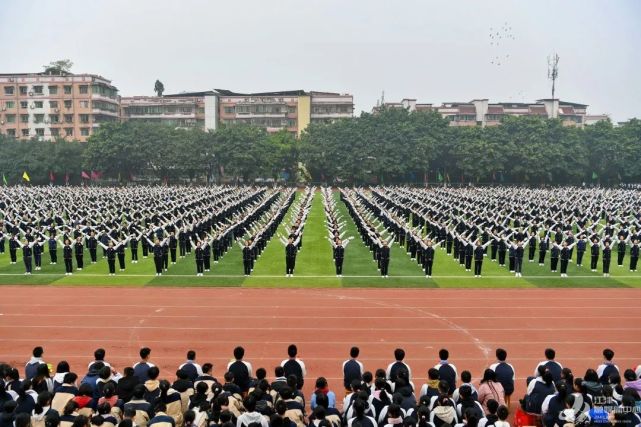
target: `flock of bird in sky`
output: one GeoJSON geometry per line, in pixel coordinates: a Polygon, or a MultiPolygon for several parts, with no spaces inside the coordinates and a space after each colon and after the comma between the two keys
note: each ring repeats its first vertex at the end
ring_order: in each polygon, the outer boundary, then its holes
{"type": "Polygon", "coordinates": [[[490,27],[489,30],[490,45],[492,48],[492,57],[490,61],[491,65],[502,66],[500,65],[510,59],[509,49],[511,42],[515,40],[515,36],[512,32],[512,27],[506,22],[499,28],[490,27]]]}

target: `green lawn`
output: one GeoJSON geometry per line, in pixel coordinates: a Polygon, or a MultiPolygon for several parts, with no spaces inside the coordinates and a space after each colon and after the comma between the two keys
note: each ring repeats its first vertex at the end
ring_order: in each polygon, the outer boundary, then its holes
{"type": "MultiPolygon", "coordinates": [[[[541,267],[536,263],[523,262],[523,278],[515,278],[508,271],[487,259],[483,265],[483,278],[473,278],[473,272],[467,272],[442,250],[438,249],[431,279],[426,279],[421,269],[397,244],[392,247],[388,279],[381,278],[369,250],[362,242],[344,204],[338,200],[338,193],[335,193],[338,208],[347,222],[347,236],[355,236],[346,249],[342,278],[335,277],[331,246],[326,238],[327,232],[321,194],[317,191],[305,227],[303,238],[303,246],[297,257],[294,278],[285,278],[284,247],[275,236],[256,263],[251,277],[244,277],[240,249],[236,244],[217,265],[212,263],[212,271],[201,277],[195,277],[195,263],[192,254],[172,265],[162,277],[155,277],[152,258],[143,259],[139,248],[140,263],[130,264],[128,250],[126,272],[120,273],[116,264],[117,276],[108,277],[106,260],[99,259],[96,265],[86,264],[90,254],[85,254],[85,269],[65,277],[60,248],[58,252],[59,265],[49,265],[49,255],[45,251],[42,271],[34,271],[31,276],[25,276],[21,257],[16,265],[10,265],[8,250],[0,256],[0,284],[67,285],[139,286],[310,287],[427,287],[461,288],[472,287],[484,288],[497,287],[523,288],[536,287],[641,287],[641,272],[631,273],[627,270],[628,256],[624,262],[624,267],[617,267],[614,251],[610,278],[603,278],[600,273],[593,273],[587,268],[570,264],[567,278],[561,279],[558,274],[550,273],[548,253],[546,266],[541,267]]],[[[283,224],[289,224],[290,211],[279,228],[280,234],[286,234],[283,224]]],[[[584,257],[584,264],[589,261],[589,257],[584,257]]]]}

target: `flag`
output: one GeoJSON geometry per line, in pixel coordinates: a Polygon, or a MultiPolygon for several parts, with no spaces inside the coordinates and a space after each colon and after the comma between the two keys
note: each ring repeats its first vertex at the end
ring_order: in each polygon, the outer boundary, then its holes
{"type": "Polygon", "coordinates": [[[83,171],[81,171],[81,178],[86,179],[91,179],[89,174],[87,172],[83,171]]]}
{"type": "Polygon", "coordinates": [[[54,182],[55,180],[55,176],[53,172],[51,171],[49,171],[49,176],[50,182],[54,182]]]}
{"type": "Polygon", "coordinates": [[[22,177],[25,181],[30,182],[30,178],[27,172],[25,171],[24,170],[22,177]]]}
{"type": "Polygon", "coordinates": [[[443,181],[443,177],[441,173],[440,172],[439,170],[438,175],[438,181],[441,182],[443,181]]]}
{"type": "Polygon", "coordinates": [[[91,171],[91,178],[92,180],[96,180],[100,178],[100,172],[96,171],[91,171]]]}
{"type": "Polygon", "coordinates": [[[594,171],[593,171],[592,175],[592,179],[597,179],[598,177],[597,173],[594,171]]]}
{"type": "Polygon", "coordinates": [[[6,187],[8,184],[5,174],[3,172],[3,182],[6,187]]]}

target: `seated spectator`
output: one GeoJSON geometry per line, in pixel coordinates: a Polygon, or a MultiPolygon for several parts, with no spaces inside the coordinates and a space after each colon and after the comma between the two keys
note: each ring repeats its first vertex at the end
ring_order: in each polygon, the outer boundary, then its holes
{"type": "Polygon", "coordinates": [[[77,403],[71,399],[65,406],[63,410],[60,414],[60,427],[71,427],[78,415],[79,415],[77,411],[78,407],[77,403]]]}
{"type": "Polygon", "coordinates": [[[78,395],[72,399],[76,403],[78,411],[85,409],[85,413],[94,409],[96,404],[96,399],[94,399],[94,391],[89,383],[85,383],[80,385],[78,395]]]}
{"type": "Polygon", "coordinates": [[[612,397],[620,402],[624,391],[624,388],[622,384],[621,376],[617,373],[609,375],[609,384],[612,388],[612,397]]]}
{"type": "Polygon", "coordinates": [[[596,371],[599,378],[600,384],[608,384],[610,375],[615,373],[620,375],[619,369],[612,360],[614,356],[614,353],[610,348],[605,348],[602,353],[604,358],[604,362],[600,365],[598,367],[596,371]]]}
{"type": "Polygon", "coordinates": [[[16,368],[12,368],[6,373],[5,380],[5,386],[6,390],[10,390],[16,392],[18,392],[21,387],[20,374],[16,368]]]}
{"type": "Polygon", "coordinates": [[[239,387],[241,392],[248,392],[250,380],[253,374],[252,365],[248,362],[243,360],[245,353],[244,347],[237,346],[233,352],[235,360],[229,363],[227,368],[229,372],[232,372],[235,380],[235,384],[239,387]]]}
{"type": "Polygon", "coordinates": [[[352,347],[350,350],[350,359],[346,360],[342,365],[343,377],[343,384],[346,391],[347,392],[351,391],[350,390],[352,380],[356,379],[361,380],[364,369],[363,365],[358,359],[361,350],[357,347],[352,347]]]}
{"type": "Polygon", "coordinates": [[[141,384],[139,377],[135,373],[135,369],[131,367],[125,367],[123,373],[123,377],[118,380],[116,388],[116,393],[120,399],[124,402],[128,402],[132,398],[134,389],[137,385],[141,384]]]}
{"type": "Polygon", "coordinates": [[[507,354],[506,350],[499,348],[496,351],[497,362],[491,365],[490,367],[496,374],[497,381],[500,382],[503,387],[505,394],[505,403],[509,406],[511,396],[514,391],[515,371],[512,365],[506,362],[507,354]]]}
{"type": "Polygon", "coordinates": [[[545,353],[546,360],[539,363],[535,369],[534,374],[536,377],[538,374],[538,367],[542,366],[549,371],[552,376],[553,381],[558,381],[561,377],[561,372],[563,368],[561,364],[554,360],[556,355],[555,350],[551,348],[547,348],[544,353],[545,353]]]}
{"type": "Polygon", "coordinates": [[[556,384],[556,393],[547,396],[542,404],[541,412],[543,427],[553,427],[556,425],[562,425],[558,415],[565,409],[565,402],[569,393],[566,381],[560,380],[556,384]]]}
{"type": "Polygon", "coordinates": [[[327,395],[321,392],[317,392],[315,401],[316,403],[316,409],[322,408],[324,412],[324,417],[331,425],[327,427],[340,427],[341,423],[341,412],[334,407],[329,407],[329,401],[327,395]]]}
{"type": "Polygon", "coordinates": [[[334,408],[336,404],[336,397],[334,392],[330,390],[328,384],[327,380],[323,377],[319,377],[316,381],[314,393],[313,392],[310,401],[310,406],[312,410],[316,408],[316,396],[318,393],[322,393],[328,397],[328,406],[334,408]]]}
{"type": "Polygon", "coordinates": [[[458,419],[453,401],[449,398],[447,394],[441,394],[436,400],[430,415],[430,422],[436,427],[442,427],[446,424],[452,426],[456,425],[458,423],[458,419]]]}
{"type": "Polygon", "coordinates": [[[603,392],[603,386],[600,380],[598,373],[593,369],[588,369],[585,374],[583,379],[582,386],[585,387],[586,391],[592,398],[596,396],[602,396],[603,392]]]}
{"type": "Polygon", "coordinates": [[[159,384],[160,395],[158,397],[155,403],[162,402],[165,406],[164,412],[175,420],[176,425],[181,426],[183,423],[182,399],[180,393],[173,389],[168,380],[161,380],[159,384]]]}
{"type": "Polygon", "coordinates": [[[251,393],[256,387],[259,382],[266,379],[267,375],[266,370],[263,368],[258,368],[256,371],[256,378],[254,378],[250,379],[249,389],[248,392],[251,393]]]}
{"type": "MultiPolygon", "coordinates": [[[[53,392],[53,381],[50,377],[49,369],[46,364],[39,364],[36,369],[36,375],[32,379],[32,388],[37,394],[47,391],[51,393],[53,392]]],[[[44,424],[44,416],[40,421],[44,424]]]]}
{"type": "Polygon", "coordinates": [[[88,385],[91,389],[93,398],[94,397],[99,399],[100,393],[97,387],[97,382],[100,377],[100,372],[104,366],[101,362],[97,362],[92,364],[88,372],[82,380],[80,385],[88,385]]]}
{"type": "MultiPolygon", "coordinates": [[[[102,395],[102,391],[106,385],[113,385],[114,392],[117,387],[117,383],[120,376],[114,376],[112,368],[107,366],[103,366],[99,372],[99,377],[96,381],[96,389],[98,392],[97,398],[100,398],[102,395]]],[[[101,363],[99,362],[95,362],[94,364],[101,363]]]]}
{"type": "Polygon", "coordinates": [[[462,418],[463,422],[456,424],[456,427],[478,427],[480,419],[481,419],[474,409],[467,409],[463,414],[462,418]]]}
{"type": "Polygon", "coordinates": [[[229,371],[224,374],[224,378],[225,382],[223,385],[223,390],[231,395],[235,395],[242,396],[242,390],[235,382],[235,377],[233,372],[229,371]]]}
{"type": "Polygon", "coordinates": [[[15,411],[17,407],[17,402],[13,400],[9,400],[11,401],[6,401],[3,405],[1,409],[0,416],[0,427],[14,427],[14,423],[16,414],[15,411]]]}
{"type": "Polygon", "coordinates": [[[31,417],[31,423],[32,427],[45,427],[45,417],[51,413],[56,413],[58,412],[51,408],[52,397],[51,393],[47,391],[43,391],[38,395],[36,404],[32,412],[31,417]]]}
{"type": "Polygon", "coordinates": [[[160,401],[155,404],[154,411],[155,414],[153,418],[149,420],[148,427],[176,427],[175,419],[165,413],[166,407],[163,402],[160,401]]]}
{"type": "Polygon", "coordinates": [[[97,403],[98,407],[99,406],[104,403],[108,403],[110,407],[114,407],[123,408],[123,402],[116,393],[116,387],[111,383],[107,383],[102,390],[102,395],[99,399],[97,403]]]}
{"type": "Polygon", "coordinates": [[[218,382],[216,378],[212,376],[213,372],[213,363],[205,363],[202,367],[203,375],[199,376],[194,383],[195,388],[200,382],[205,383],[208,387],[209,390],[214,384],[218,382]]]}
{"type": "Polygon", "coordinates": [[[542,408],[542,404],[547,396],[552,395],[556,392],[551,372],[550,372],[542,365],[540,365],[543,372],[542,376],[532,380],[528,385],[527,393],[522,404],[524,411],[540,415],[542,408]]]}
{"type": "Polygon", "coordinates": [[[256,401],[253,396],[247,396],[243,401],[243,405],[246,411],[241,415],[237,419],[236,427],[248,427],[252,425],[260,424],[261,427],[269,427],[269,424],[267,420],[261,413],[256,411],[256,401]]]}
{"type": "MultiPolygon", "coordinates": [[[[372,373],[369,371],[365,371],[362,376],[363,388],[366,391],[371,394],[374,388],[374,384],[373,377],[372,373]]],[[[384,370],[383,372],[383,378],[384,376],[384,370]]]]}
{"type": "Polygon", "coordinates": [[[368,408],[368,403],[360,399],[356,399],[352,405],[354,414],[354,416],[347,421],[347,427],[353,427],[355,423],[356,423],[362,427],[377,427],[377,424],[374,418],[365,414],[366,409],[368,408]]]}
{"type": "MultiPolygon", "coordinates": [[[[420,397],[426,396],[430,397],[438,396],[439,392],[438,391],[438,387],[440,380],[440,374],[438,369],[434,368],[430,368],[428,371],[428,379],[427,383],[423,385],[420,391],[419,396],[420,397]]],[[[448,387],[449,390],[449,384],[448,387]]]]}
{"type": "Polygon", "coordinates": [[[449,388],[448,394],[452,396],[452,394],[456,388],[456,379],[458,375],[456,367],[448,361],[449,357],[449,351],[446,349],[441,349],[439,352],[440,363],[433,367],[438,370],[441,380],[447,381],[449,388]]]}
{"type": "Polygon", "coordinates": [[[197,383],[195,388],[195,392],[189,399],[189,407],[190,409],[194,408],[198,408],[205,404],[209,405],[210,401],[209,386],[205,381],[201,381],[197,383]]]}
{"type": "Polygon", "coordinates": [[[493,399],[489,399],[487,403],[487,412],[485,415],[485,417],[479,420],[479,427],[489,427],[494,426],[499,419],[497,413],[499,406],[498,402],[493,399]]]}
{"type": "Polygon", "coordinates": [[[478,391],[478,401],[482,406],[485,414],[487,412],[487,408],[486,404],[489,399],[494,399],[500,404],[505,404],[504,395],[504,390],[500,382],[496,382],[496,372],[489,368],[485,370],[478,391]]]}
{"type": "Polygon", "coordinates": [[[156,400],[160,394],[160,390],[159,387],[160,383],[158,379],[160,372],[158,367],[154,366],[149,369],[147,373],[148,377],[147,381],[145,381],[144,386],[145,390],[144,399],[148,402],[154,405],[156,400]]]}
{"type": "Polygon", "coordinates": [[[388,408],[385,418],[385,420],[381,423],[386,427],[402,426],[405,414],[401,408],[398,404],[391,404],[388,408]]]}
{"type": "Polygon", "coordinates": [[[503,405],[500,405],[497,411],[497,416],[499,417],[499,421],[495,423],[495,427],[510,427],[510,425],[508,421],[507,421],[509,414],[509,410],[507,406],[503,405]]]}
{"type": "Polygon", "coordinates": [[[60,361],[56,368],[56,372],[52,378],[53,384],[54,392],[57,392],[58,388],[63,384],[64,380],[66,374],[70,372],[70,368],[67,361],[60,361]]]}
{"type": "Polygon", "coordinates": [[[459,403],[459,389],[463,386],[468,386],[471,390],[473,400],[478,400],[478,392],[472,383],[472,376],[470,372],[466,370],[463,370],[460,376],[462,383],[453,393],[452,398],[455,403],[459,403]]]}
{"type": "Polygon", "coordinates": [[[18,396],[16,400],[17,406],[15,410],[15,414],[26,413],[31,415],[35,407],[37,399],[37,395],[31,388],[31,380],[24,380],[21,385],[21,386],[17,391],[18,396]]]}
{"type": "Polygon", "coordinates": [[[112,406],[106,401],[98,405],[97,410],[97,415],[98,419],[96,423],[92,417],[92,426],[105,427],[114,427],[118,425],[120,420],[112,414],[112,406]]]}
{"type": "Polygon", "coordinates": [[[456,408],[459,419],[462,419],[466,412],[470,411],[475,415],[477,420],[484,418],[484,414],[489,411],[487,407],[483,407],[480,403],[473,398],[472,394],[472,390],[470,386],[466,385],[462,385],[459,389],[459,402],[456,408]]]}
{"type": "Polygon", "coordinates": [[[624,390],[629,388],[635,390],[641,394],[641,378],[637,378],[636,373],[631,369],[627,369],[624,373],[624,380],[625,378],[624,390]]]}
{"type": "Polygon", "coordinates": [[[274,368],[275,379],[271,384],[271,389],[278,393],[283,386],[284,388],[287,384],[287,379],[284,374],[284,370],[282,366],[278,366],[274,368]]]}
{"type": "Polygon", "coordinates": [[[133,419],[136,426],[142,427],[146,427],[149,421],[153,416],[153,412],[152,405],[144,397],[147,390],[144,385],[140,384],[134,387],[131,401],[124,404],[124,412],[131,411],[135,411],[135,415],[133,419]]]}
{"type": "Polygon", "coordinates": [[[194,388],[194,384],[190,379],[188,374],[186,370],[179,369],[176,373],[177,378],[172,385],[172,388],[180,393],[182,393],[194,388]]]}

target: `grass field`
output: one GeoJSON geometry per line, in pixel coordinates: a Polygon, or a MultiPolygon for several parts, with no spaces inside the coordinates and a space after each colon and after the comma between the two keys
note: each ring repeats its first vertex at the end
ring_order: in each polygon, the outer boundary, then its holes
{"type": "MultiPolygon", "coordinates": [[[[632,273],[627,270],[628,258],[624,260],[624,267],[617,267],[615,252],[612,257],[611,277],[604,279],[600,273],[590,272],[589,268],[569,264],[568,278],[560,278],[558,273],[550,273],[548,252],[545,266],[524,262],[522,278],[516,278],[508,271],[487,259],[483,264],[483,278],[473,278],[473,272],[466,272],[445,251],[437,250],[432,279],[427,279],[417,264],[396,244],[392,248],[388,279],[381,278],[369,250],[362,242],[344,204],[337,199],[337,207],[347,221],[347,235],[356,237],[346,248],[342,278],[335,277],[331,246],[328,241],[321,195],[316,193],[305,227],[302,249],[297,256],[295,274],[292,278],[285,278],[284,246],[276,238],[272,239],[261,256],[256,262],[253,274],[244,278],[240,248],[236,245],[216,264],[212,264],[212,271],[201,277],[196,277],[193,255],[181,259],[159,278],[155,276],[152,258],[143,259],[139,248],[140,263],[130,264],[128,250],[126,272],[117,272],[116,276],[107,276],[107,262],[99,258],[98,263],[93,265],[87,263],[89,255],[85,254],[85,268],[81,272],[74,271],[73,276],[65,276],[60,247],[58,253],[59,265],[49,265],[49,256],[47,252],[43,255],[43,269],[28,276],[24,276],[24,266],[19,256],[17,264],[10,265],[8,251],[0,255],[0,284],[67,285],[140,286],[311,287],[440,287],[448,288],[493,287],[525,288],[534,287],[641,287],[641,273],[632,273]]],[[[283,221],[288,224],[290,212],[283,221]]],[[[285,234],[281,224],[280,231],[285,234]]]]}

